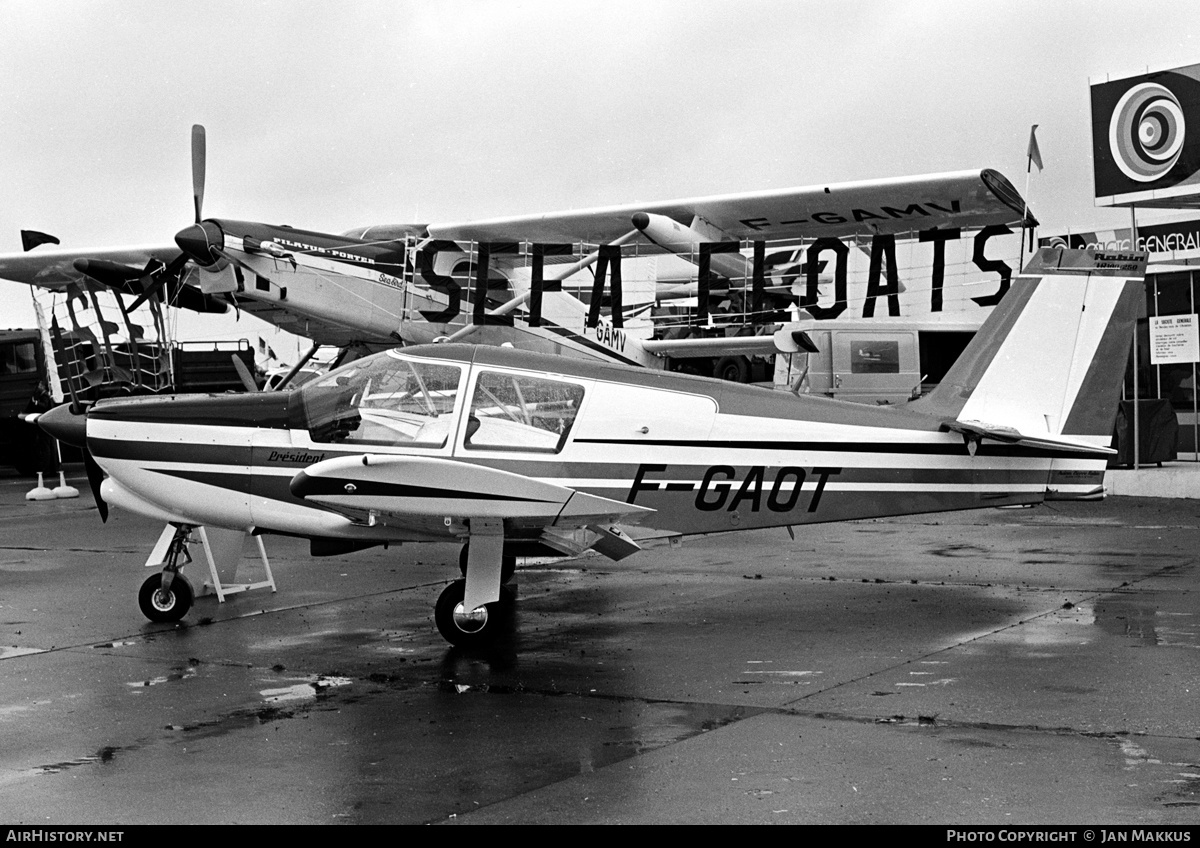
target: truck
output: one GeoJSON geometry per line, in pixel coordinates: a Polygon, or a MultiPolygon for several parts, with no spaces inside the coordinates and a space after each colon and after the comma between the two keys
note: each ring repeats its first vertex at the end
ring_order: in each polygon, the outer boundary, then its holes
{"type": "Polygon", "coordinates": [[[55,441],[34,424],[25,419],[28,414],[47,411],[54,405],[40,332],[36,330],[9,329],[0,331],[0,462],[25,474],[56,470],[58,459],[55,441]]]}
{"type": "MultiPolygon", "coordinates": [[[[73,394],[82,403],[104,398],[153,393],[245,391],[245,387],[232,360],[238,358],[250,375],[255,372],[254,353],[247,340],[187,342],[172,344],[168,356],[161,358],[153,346],[144,344],[136,350],[113,345],[107,364],[99,353],[103,347],[76,333],[65,333],[58,338],[57,372],[62,382],[60,396],[69,399],[73,394]],[[170,363],[170,380],[162,380],[159,389],[143,369],[138,380],[131,382],[128,376],[160,359],[170,363]]],[[[55,405],[52,389],[54,369],[50,369],[41,331],[34,329],[0,330],[0,465],[15,468],[22,476],[58,470],[59,449],[54,440],[28,419],[31,414],[45,412],[55,405]]],[[[64,448],[68,459],[77,458],[74,449],[64,448]]]]}

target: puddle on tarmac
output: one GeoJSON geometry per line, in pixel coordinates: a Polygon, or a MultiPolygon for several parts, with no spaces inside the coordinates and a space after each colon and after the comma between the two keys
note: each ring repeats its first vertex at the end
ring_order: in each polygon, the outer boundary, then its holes
{"type": "MultiPolygon", "coordinates": [[[[536,714],[551,722],[566,720],[570,725],[571,745],[565,748],[556,743],[555,754],[549,756],[534,742],[529,747],[530,754],[539,758],[539,771],[544,779],[548,775],[547,768],[562,769],[564,775],[590,772],[637,755],[713,731],[770,710],[725,704],[657,702],[606,696],[593,689],[587,692],[555,691],[533,691],[522,684],[478,683],[478,668],[467,674],[455,674],[451,664],[440,682],[439,691],[451,694],[465,704],[473,702],[490,716],[497,710],[523,715],[536,714]],[[498,699],[504,701],[490,708],[477,699],[498,699]]],[[[458,724],[453,737],[457,745],[467,744],[463,725],[458,724]]],[[[489,737],[494,731],[490,718],[480,731],[489,737]]],[[[471,707],[457,707],[462,710],[469,714],[471,707]]],[[[443,706],[444,715],[454,711],[443,706]]]]}
{"type": "Polygon", "coordinates": [[[958,681],[958,678],[952,677],[939,677],[937,671],[910,671],[908,674],[910,680],[905,682],[899,682],[895,684],[898,687],[918,687],[922,688],[933,687],[946,687],[958,681]]]}
{"type": "Polygon", "coordinates": [[[384,630],[361,628],[356,629],[329,628],[305,633],[276,637],[269,640],[255,642],[248,646],[251,651],[272,652],[316,646],[325,649],[336,646],[392,655],[407,655],[430,652],[426,631],[390,629],[384,630]]]}
{"type": "Polygon", "coordinates": [[[935,556],[950,558],[982,558],[991,556],[994,552],[984,548],[972,545],[959,544],[930,549],[930,553],[935,556]]]}
{"type": "Polygon", "coordinates": [[[1088,527],[1093,526],[1122,526],[1124,520],[1116,517],[1089,517],[1073,514],[1063,514],[1047,511],[1039,511],[1035,516],[1031,516],[1030,524],[1047,525],[1062,525],[1088,527]]]}
{"type": "Polygon", "coordinates": [[[143,689],[167,683],[180,681],[190,679],[196,677],[197,672],[195,666],[188,666],[187,668],[164,675],[142,680],[126,682],[126,686],[132,689],[136,693],[143,689]]]}
{"type": "Polygon", "coordinates": [[[950,678],[941,678],[934,680],[918,682],[898,682],[894,684],[897,688],[918,688],[941,687],[946,687],[958,681],[958,678],[948,677],[950,678]]]}
{"type": "Polygon", "coordinates": [[[252,651],[268,651],[309,646],[316,643],[326,642],[330,639],[352,637],[363,634],[367,631],[348,630],[340,628],[329,628],[327,629],[276,637],[267,640],[250,643],[247,648],[252,651]]]}
{"type": "Polygon", "coordinates": [[[1200,648],[1200,614],[1160,611],[1149,601],[1130,596],[1115,595],[1092,601],[1086,601],[1029,619],[996,635],[998,640],[1036,646],[1083,644],[1102,634],[1134,640],[1145,646],[1166,646],[1200,648]]]}
{"type": "Polygon", "coordinates": [[[998,635],[998,639],[1005,641],[1014,641],[1024,645],[1033,646],[1076,645],[1088,642],[1094,634],[1091,627],[1095,622],[1095,615],[1091,602],[1084,602],[1046,614],[1027,619],[1017,626],[1007,629],[998,635]]]}
{"type": "Polygon", "coordinates": [[[1102,599],[1095,604],[1095,623],[1107,634],[1136,640],[1146,645],[1200,648],[1200,617],[1193,613],[1177,612],[1164,612],[1134,598],[1118,596],[1102,599]]]}
{"type": "Polygon", "coordinates": [[[31,705],[11,705],[0,707],[0,721],[13,717],[19,717],[34,707],[31,705]]]}
{"type": "Polygon", "coordinates": [[[593,765],[597,767],[622,759],[628,755],[639,754],[723,727],[757,712],[723,705],[693,704],[646,704],[639,707],[635,723],[610,725],[590,747],[593,752],[593,765]]]}
{"type": "Polygon", "coordinates": [[[1200,807],[1200,774],[1195,763],[1184,761],[1173,761],[1157,758],[1138,742],[1128,738],[1114,738],[1114,742],[1118,745],[1124,760],[1124,770],[1139,775],[1151,785],[1163,787],[1155,799],[1167,807],[1200,807]]]}
{"type": "Polygon", "coordinates": [[[299,680],[303,681],[290,686],[261,690],[260,694],[267,703],[274,704],[299,702],[312,700],[328,689],[351,685],[351,678],[331,676],[310,676],[299,680]]]}
{"type": "Polygon", "coordinates": [[[30,773],[47,775],[61,773],[78,766],[91,765],[101,763],[109,763],[124,749],[109,746],[105,746],[94,753],[72,760],[42,765],[31,770],[30,773]]]}
{"type": "Polygon", "coordinates": [[[377,653],[402,656],[416,655],[426,648],[426,633],[409,630],[386,630],[376,634],[376,640],[368,644],[363,645],[364,649],[377,653]]]}
{"type": "Polygon", "coordinates": [[[682,704],[621,701],[581,708],[579,718],[572,730],[573,744],[558,751],[561,757],[553,768],[562,770],[564,776],[573,773],[590,773],[618,762],[716,730],[763,712],[758,709],[711,704],[682,704]]]}
{"type": "Polygon", "coordinates": [[[766,684],[771,685],[811,685],[823,672],[815,670],[783,669],[766,668],[762,666],[773,666],[774,660],[749,660],[745,663],[751,667],[740,673],[742,677],[731,682],[735,685],[745,685],[749,684],[758,685],[766,684]]]}
{"type": "Polygon", "coordinates": [[[794,671],[747,671],[743,673],[744,677],[731,681],[735,685],[800,685],[804,686],[813,684],[822,672],[798,670],[794,671]]]}

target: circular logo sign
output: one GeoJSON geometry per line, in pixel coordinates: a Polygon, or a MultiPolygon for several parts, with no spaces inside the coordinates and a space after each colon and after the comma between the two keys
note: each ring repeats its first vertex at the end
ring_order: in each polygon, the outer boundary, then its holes
{"type": "Polygon", "coordinates": [[[1185,133],[1185,123],[1183,111],[1177,98],[1170,90],[1156,83],[1143,83],[1132,88],[1124,94],[1115,107],[1109,126],[1109,143],[1116,164],[1127,177],[1138,182],[1151,182],[1164,176],[1175,164],[1181,154],[1185,133]]]}

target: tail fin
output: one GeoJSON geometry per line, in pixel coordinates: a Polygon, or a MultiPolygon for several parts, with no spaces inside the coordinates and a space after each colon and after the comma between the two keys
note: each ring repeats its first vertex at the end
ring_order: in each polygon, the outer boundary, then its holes
{"type": "Polygon", "coordinates": [[[1052,440],[1057,445],[1109,443],[1142,292],[1146,253],[1043,248],[1035,255],[937,388],[910,407],[947,419],[952,429],[1014,441],[1052,440]]]}

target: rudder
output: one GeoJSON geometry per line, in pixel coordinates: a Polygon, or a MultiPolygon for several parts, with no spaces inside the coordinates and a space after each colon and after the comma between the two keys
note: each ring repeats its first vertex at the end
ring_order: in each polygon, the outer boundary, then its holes
{"type": "Polygon", "coordinates": [[[1106,445],[1111,433],[1141,295],[1146,262],[1146,253],[1044,248],[1037,252],[937,388],[926,397],[913,403],[912,408],[959,422],[972,422],[987,428],[1011,429],[1029,435],[1104,437],[1106,445]]]}

